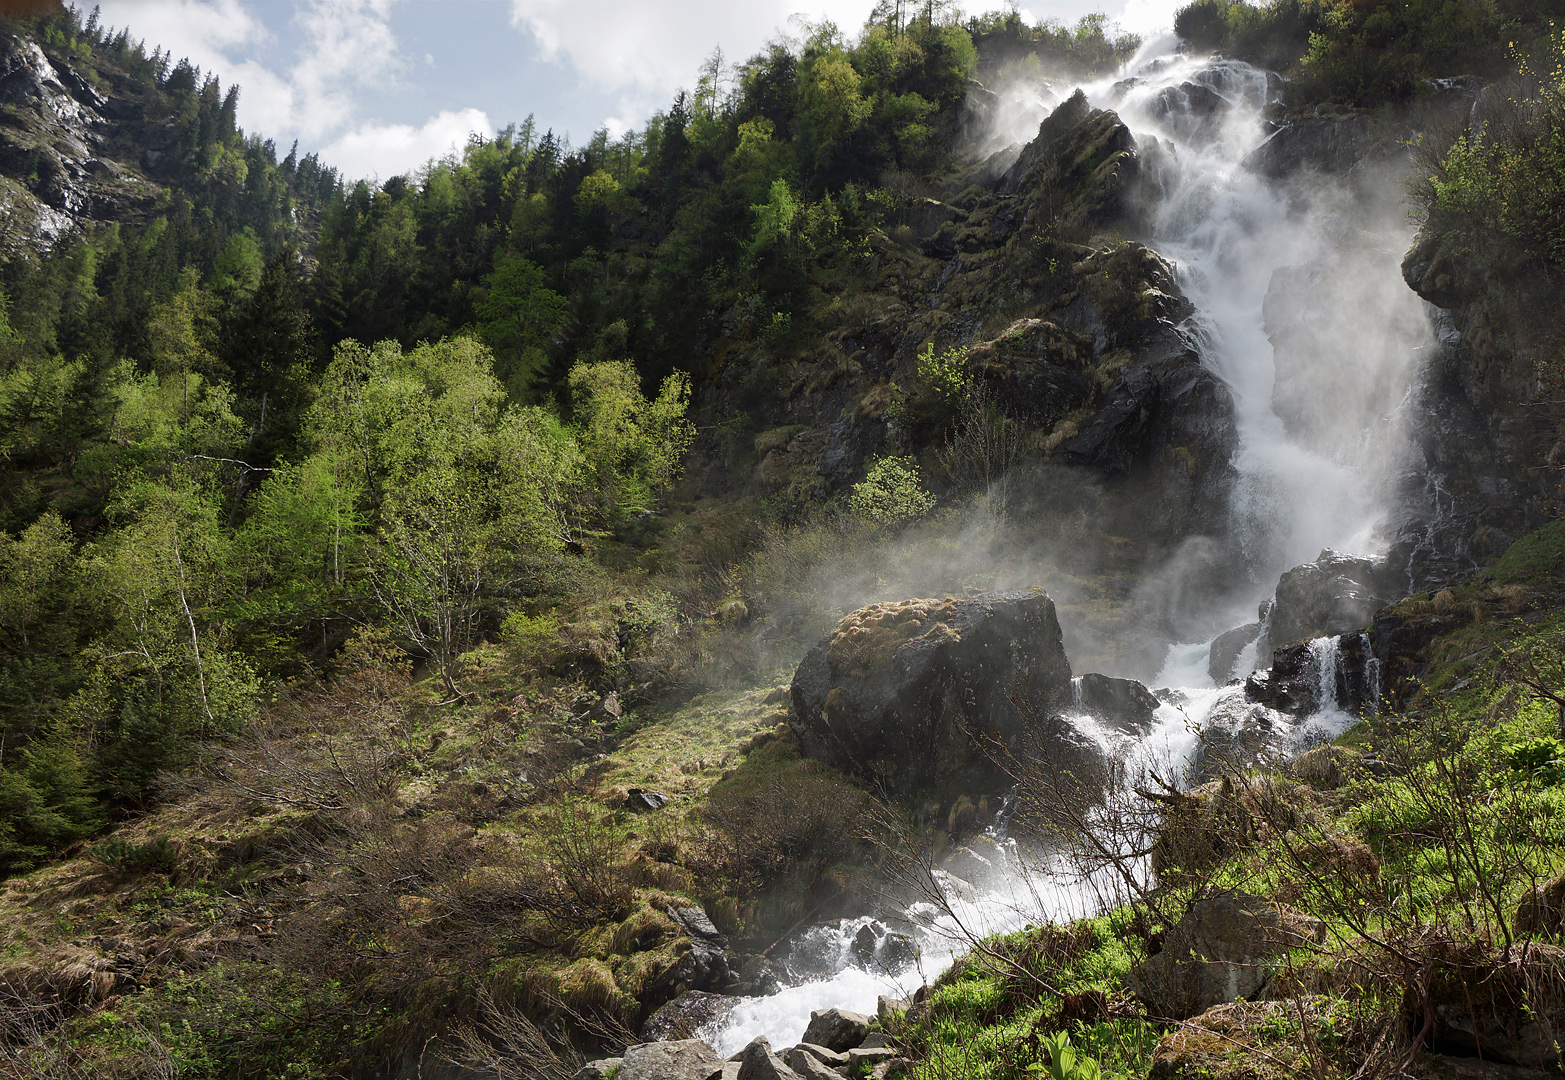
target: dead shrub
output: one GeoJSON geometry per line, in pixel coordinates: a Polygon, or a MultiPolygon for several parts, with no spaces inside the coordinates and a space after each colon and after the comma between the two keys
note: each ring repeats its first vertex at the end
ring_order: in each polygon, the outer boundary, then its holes
{"type": "MultiPolygon", "coordinates": [[[[737,775],[713,788],[702,816],[711,829],[706,839],[705,865],[695,869],[721,879],[738,892],[753,892],[784,875],[799,878],[812,886],[820,882],[832,865],[854,856],[863,830],[862,816],[868,797],[840,777],[811,761],[796,761],[782,769],[764,769],[768,775],[743,779],[737,775]]],[[[776,741],[751,758],[786,752],[776,741]]]]}
{"type": "Polygon", "coordinates": [[[539,823],[538,832],[549,854],[552,868],[575,903],[570,909],[555,913],[567,921],[588,924],[603,918],[614,918],[629,904],[634,888],[625,866],[626,833],[624,829],[585,805],[564,803],[548,810],[539,823]]]}

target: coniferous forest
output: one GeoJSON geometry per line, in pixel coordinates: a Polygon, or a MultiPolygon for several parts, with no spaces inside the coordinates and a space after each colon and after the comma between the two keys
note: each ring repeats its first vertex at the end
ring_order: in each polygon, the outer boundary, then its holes
{"type": "Polygon", "coordinates": [[[1565,527],[1558,523],[1565,452],[1565,41],[1560,0],[1193,0],[1163,55],[1098,14],[1071,26],[883,0],[862,28],[810,22],[735,65],[716,52],[641,130],[579,142],[526,120],[376,185],[236,125],[243,92],[75,6],[0,22],[0,1077],[728,1077],[1382,1077],[1458,1075],[1476,1057],[1527,1076],[1559,1071],[1565,1010],[1565,527]],[[765,1002],[831,976],[800,942],[838,933],[845,965],[898,983],[843,1047],[757,1049],[765,1002]],[[1253,320],[1269,367],[1256,427],[1212,297],[1238,295],[1189,218],[1220,220],[1242,193],[1256,205],[1216,255],[1265,265],[1253,320]],[[1261,438],[1299,449],[1284,470],[1369,493],[1375,530],[1362,551],[1321,550],[1304,516],[1335,498],[1256,471],[1261,438]],[[1002,878],[1037,900],[1068,866],[1085,904],[985,923],[1002,878]],[[650,1066],[635,1054],[701,1039],[714,1057],[650,1066]],[[1153,765],[1140,748],[1161,731],[1189,733],[1182,757],[1153,765]],[[1181,179],[1234,139],[1247,140],[1207,181],[1181,179]],[[941,953],[915,909],[961,945],[941,953]]]}

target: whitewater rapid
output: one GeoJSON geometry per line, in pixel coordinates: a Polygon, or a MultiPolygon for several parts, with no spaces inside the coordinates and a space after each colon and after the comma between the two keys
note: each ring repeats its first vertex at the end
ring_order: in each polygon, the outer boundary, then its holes
{"type": "MultiPolygon", "coordinates": [[[[1237,61],[1181,54],[1171,37],[1147,45],[1118,76],[1079,87],[1095,107],[1114,109],[1135,135],[1143,154],[1157,154],[1164,186],[1146,242],[1171,262],[1196,311],[1184,329],[1200,343],[1202,360],[1232,391],[1238,439],[1230,527],[1243,549],[1245,566],[1229,599],[1233,619],[1213,632],[1252,620],[1282,571],[1313,559],[1325,548],[1374,556],[1382,545],[1384,476],[1362,448],[1338,447],[1329,456],[1292,439],[1273,405],[1275,363],[1263,309],[1275,271],[1327,258],[1350,224],[1327,208],[1310,207],[1245,166],[1244,159],[1269,136],[1265,114],[1279,91],[1276,77],[1237,61]],[[1219,111],[1193,108],[1191,87],[1206,87],[1226,103],[1219,111]]],[[[810,928],[791,943],[837,973],[743,1001],[703,1035],[726,1057],[758,1034],[783,1047],[799,1041],[812,1011],[833,1006],[873,1014],[879,996],[904,997],[945,971],[976,937],[1092,914],[1101,909],[1103,890],[1045,859],[1026,856],[1000,833],[987,848],[1000,866],[982,885],[942,878],[945,902],[916,901],[882,915],[885,922],[913,937],[918,960],[899,971],[864,963],[851,948],[870,917],[810,928]]],[[[1104,728],[1083,710],[1070,718],[1137,777],[1147,767],[1169,777],[1186,775],[1198,752],[1202,725],[1218,716],[1262,709],[1244,700],[1243,686],[1215,686],[1207,668],[1211,640],[1172,645],[1154,685],[1162,702],[1149,733],[1136,740],[1104,728]]],[[[1278,754],[1293,754],[1339,733],[1356,720],[1336,699],[1337,642],[1327,637],[1311,647],[1319,709],[1301,720],[1266,710],[1278,754]]],[[[1028,139],[1039,121],[1073,90],[1056,83],[1004,88],[1016,142],[1028,139]]],[[[1239,674],[1259,666],[1262,634],[1239,656],[1239,674]]],[[[1389,412],[1407,387],[1391,386],[1389,412]]]]}

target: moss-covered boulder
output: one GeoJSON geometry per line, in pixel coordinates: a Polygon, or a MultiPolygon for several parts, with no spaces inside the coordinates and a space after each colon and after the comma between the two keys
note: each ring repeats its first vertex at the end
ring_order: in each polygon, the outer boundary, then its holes
{"type": "Polygon", "coordinates": [[[1081,768],[1100,762],[1101,749],[1055,714],[1071,703],[1071,675],[1053,602],[1040,588],[959,598],[917,599],[865,607],[850,614],[805,656],[793,680],[791,723],[804,754],[884,786],[892,792],[926,799],[993,791],[1008,785],[991,756],[1000,746],[1018,752],[1029,729],[1041,730],[1060,766],[1081,768]]]}

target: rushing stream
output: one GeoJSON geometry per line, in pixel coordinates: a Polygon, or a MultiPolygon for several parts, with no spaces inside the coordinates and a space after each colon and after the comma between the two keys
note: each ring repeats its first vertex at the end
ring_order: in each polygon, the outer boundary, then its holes
{"type": "MultiPolygon", "coordinates": [[[[1365,210],[1336,188],[1303,191],[1265,179],[1243,161],[1268,135],[1263,113],[1277,91],[1277,78],[1239,62],[1177,53],[1171,37],[1145,47],[1121,76],[1081,87],[1095,106],[1115,109],[1135,134],[1143,154],[1157,155],[1163,189],[1146,242],[1171,262],[1196,310],[1185,329],[1200,343],[1203,363],[1226,382],[1233,395],[1239,439],[1230,526],[1245,556],[1212,633],[1252,620],[1282,571],[1313,559],[1325,548],[1370,555],[1383,545],[1383,513],[1398,404],[1406,395],[1424,324],[1418,302],[1397,277],[1397,257],[1410,235],[1397,206],[1371,223],[1385,242],[1354,247],[1358,264],[1348,268],[1344,244],[1366,234],[1365,210]],[[1291,431],[1274,406],[1275,357],[1264,314],[1276,272],[1315,263],[1362,275],[1372,291],[1372,318],[1355,325],[1338,314],[1321,318],[1321,353],[1371,357],[1386,368],[1377,385],[1381,400],[1349,402],[1345,413],[1372,418],[1359,430],[1291,431]]],[[[887,928],[869,916],[811,928],[789,941],[784,961],[794,984],[768,996],[745,999],[704,1036],[726,1057],[758,1034],[780,1047],[799,1041],[812,1010],[836,1006],[873,1014],[878,995],[904,996],[946,969],[971,937],[1092,913],[1100,905],[1096,890],[1021,854],[1000,834],[986,845],[995,869],[978,883],[940,876],[946,902],[913,901],[883,921],[916,941],[917,959],[901,967],[867,954],[864,944],[887,928]]],[[[1074,720],[1118,759],[1178,775],[1197,753],[1198,731],[1215,716],[1259,710],[1237,685],[1217,687],[1208,672],[1209,641],[1171,644],[1155,685],[1162,703],[1150,733],[1137,740],[1103,729],[1084,712],[1074,720]]],[[[1340,732],[1354,719],[1337,699],[1343,658],[1336,638],[1322,638],[1311,647],[1318,711],[1299,720],[1268,711],[1278,751],[1287,753],[1340,732]]],[[[1011,137],[1024,142],[1071,87],[1036,84],[1008,88],[1002,96],[1011,107],[1011,137]]],[[[1265,628],[1234,665],[1239,676],[1257,667],[1265,628]]],[[[1327,378],[1323,393],[1340,393],[1327,378]]]]}

